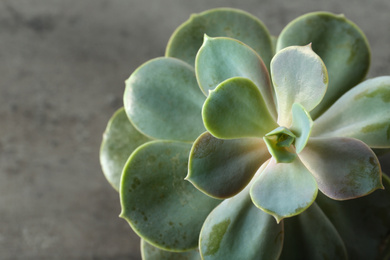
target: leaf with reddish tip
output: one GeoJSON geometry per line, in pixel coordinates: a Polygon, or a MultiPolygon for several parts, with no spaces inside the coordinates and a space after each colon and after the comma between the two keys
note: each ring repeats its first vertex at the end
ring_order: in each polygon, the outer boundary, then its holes
{"type": "Polygon", "coordinates": [[[381,181],[381,171],[378,159],[372,150],[365,144],[357,139],[347,138],[311,138],[303,151],[299,155],[302,161],[305,165],[313,174],[318,184],[319,189],[326,195],[331,198],[338,200],[352,199],[366,195],[377,189],[383,188],[381,181]]]}
{"type": "Polygon", "coordinates": [[[196,187],[207,195],[218,198],[225,198],[233,196],[239,192],[249,183],[253,176],[259,168],[270,156],[262,139],[254,138],[233,139],[227,140],[217,139],[207,132],[199,137],[194,143],[190,154],[189,163],[189,171],[186,179],[190,181],[196,187]]]}

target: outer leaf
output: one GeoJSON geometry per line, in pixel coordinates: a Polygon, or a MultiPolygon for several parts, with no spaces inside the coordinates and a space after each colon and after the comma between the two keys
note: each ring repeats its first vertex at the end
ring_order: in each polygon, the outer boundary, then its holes
{"type": "Polygon", "coordinates": [[[298,215],[308,208],[314,201],[317,195],[317,185],[314,178],[297,157],[292,163],[276,163],[274,158],[272,159],[265,170],[256,179],[251,188],[250,193],[252,200],[257,207],[274,216],[278,223],[284,218],[298,215]]]}
{"type": "Polygon", "coordinates": [[[223,82],[214,90],[210,92],[203,106],[202,115],[203,121],[206,128],[209,132],[218,138],[229,139],[245,137],[262,137],[277,126],[270,113],[259,90],[253,82],[245,78],[236,77],[227,80],[223,82]]]}
{"type": "Polygon", "coordinates": [[[390,235],[390,182],[387,176],[383,174],[383,183],[386,190],[378,190],[368,196],[352,200],[344,201],[336,201],[331,199],[320,193],[318,197],[317,202],[338,231],[344,241],[348,251],[349,259],[359,260],[374,259],[386,259],[384,250],[390,246],[389,233],[390,235]]]}
{"type": "Polygon", "coordinates": [[[185,61],[192,65],[195,63],[195,56],[202,44],[204,34],[216,37],[221,37],[221,36],[233,38],[241,41],[250,46],[260,55],[268,67],[274,52],[270,35],[263,23],[254,16],[241,10],[228,8],[219,8],[210,10],[197,14],[193,14],[188,20],[175,30],[169,41],[166,51],[166,56],[175,57],[185,61]]]}
{"type": "Polygon", "coordinates": [[[123,108],[119,108],[114,114],[109,121],[106,129],[103,135],[103,138],[100,150],[100,161],[103,172],[108,181],[113,187],[115,190],[119,191],[120,180],[123,168],[129,156],[138,146],[151,140],[151,139],[145,136],[135,129],[129,120],[123,108]]]}
{"type": "Polygon", "coordinates": [[[312,173],[316,179],[320,190],[326,195],[331,198],[339,200],[350,199],[363,196],[368,194],[379,188],[383,188],[381,181],[381,171],[378,159],[372,150],[365,144],[358,140],[350,138],[311,138],[303,151],[299,155],[302,161],[305,165],[312,173]]]}
{"type": "Polygon", "coordinates": [[[141,250],[142,260],[201,260],[201,257],[198,250],[194,250],[186,252],[174,252],[162,250],[153,246],[146,242],[142,239],[141,242],[141,250]]]}
{"type": "Polygon", "coordinates": [[[296,153],[300,153],[306,145],[311,133],[313,122],[309,114],[305,109],[304,107],[297,103],[294,103],[292,109],[293,120],[291,130],[295,133],[296,137],[295,142],[296,153]]]}
{"type": "Polygon", "coordinates": [[[296,217],[284,220],[285,232],[285,239],[282,254],[279,260],[298,260],[307,259],[314,260],[335,259],[340,260],[348,258],[344,243],[336,229],[315,202],[306,211],[296,217]]]}
{"type": "Polygon", "coordinates": [[[235,39],[222,37],[212,38],[205,35],[204,42],[197,55],[195,63],[196,76],[200,87],[205,94],[208,95],[210,90],[214,90],[219,84],[227,79],[235,77],[244,77],[250,79],[259,89],[266,104],[272,115],[275,115],[275,109],[268,71],[263,62],[256,52],[248,46],[241,42],[235,39]]]}
{"type": "Polygon", "coordinates": [[[194,143],[190,154],[189,163],[189,172],[186,178],[197,188],[210,196],[218,198],[225,198],[233,196],[239,192],[249,183],[253,176],[259,168],[270,156],[265,146],[264,142],[260,139],[252,138],[225,140],[215,138],[207,132],[199,137],[194,143]]]}
{"type": "Polygon", "coordinates": [[[320,117],[316,120],[313,129],[312,136],[331,137],[339,136],[352,137],[361,140],[371,147],[380,148],[390,148],[390,76],[385,76],[368,80],[361,83],[357,86],[346,93],[320,117]]]}
{"type": "Polygon", "coordinates": [[[283,224],[276,224],[272,217],[254,206],[250,199],[248,187],[236,196],[224,201],[210,213],[203,226],[200,236],[200,251],[204,260],[234,260],[238,259],[253,260],[268,259],[266,260],[278,259],[282,248],[283,238],[283,224]]]}
{"type": "Polygon", "coordinates": [[[342,15],[335,15],[330,13],[320,12],[314,12],[299,17],[286,26],[279,36],[277,44],[277,51],[289,46],[298,45],[305,45],[312,43],[313,50],[322,58],[327,68],[329,75],[329,87],[323,100],[312,112],[312,117],[315,119],[344,93],[364,79],[369,67],[370,59],[370,52],[368,43],[366,37],[357,26],[342,15]]]}
{"type": "Polygon", "coordinates": [[[183,180],[187,172],[188,155],[192,145],[186,143],[163,141],[148,142],[133,152],[126,165],[123,173],[120,192],[122,209],[121,217],[127,220],[137,234],[154,246],[173,251],[182,251],[197,248],[198,236],[203,222],[209,212],[220,202],[201,193],[189,183],[183,180]]]}
{"type": "Polygon", "coordinates": [[[326,67],[318,55],[313,52],[310,45],[301,47],[299,46],[294,46],[286,48],[278,52],[271,61],[271,75],[273,82],[276,95],[278,110],[278,124],[286,127],[290,127],[292,119],[291,109],[294,103],[299,103],[309,112],[320,103],[326,92],[328,83],[328,77],[326,67]]]}
{"type": "Polygon", "coordinates": [[[199,89],[196,80],[193,68],[184,62],[171,58],[157,58],[146,63],[136,70],[126,82],[126,89],[124,95],[124,104],[127,114],[134,125],[142,132],[157,139],[185,141],[194,141],[204,130],[200,112],[205,98],[199,89]]]}

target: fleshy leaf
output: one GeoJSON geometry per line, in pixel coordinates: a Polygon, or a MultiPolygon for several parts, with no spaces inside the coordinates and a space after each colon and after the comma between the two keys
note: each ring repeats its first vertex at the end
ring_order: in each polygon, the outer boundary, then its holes
{"type": "Polygon", "coordinates": [[[214,90],[210,92],[203,106],[202,115],[204,124],[207,130],[217,138],[229,139],[245,137],[261,137],[276,127],[277,125],[270,114],[259,90],[253,82],[245,78],[236,77],[227,80],[223,82],[214,90]]]}
{"type": "Polygon", "coordinates": [[[268,150],[277,163],[289,163],[293,161],[296,157],[296,153],[290,145],[294,142],[295,136],[290,130],[284,127],[279,127],[268,133],[264,138],[263,138],[268,150]]]}
{"type": "MultiPolygon", "coordinates": [[[[300,260],[304,259],[317,260],[332,259],[343,260],[341,259],[347,260],[348,258],[344,243],[339,234],[333,225],[317,204],[313,203],[305,212],[293,218],[285,219],[284,221],[285,233],[285,238],[283,246],[282,254],[279,260],[300,260]]],[[[370,260],[374,258],[366,258],[370,260]]]]}
{"type": "Polygon", "coordinates": [[[274,86],[277,102],[278,110],[278,124],[286,127],[290,127],[292,119],[292,115],[291,111],[294,103],[299,103],[309,112],[319,104],[326,93],[328,82],[328,77],[326,67],[320,58],[312,49],[310,45],[304,46],[294,46],[288,47],[278,52],[271,61],[271,75],[274,86]]]}
{"type": "Polygon", "coordinates": [[[155,247],[151,245],[144,240],[142,238],[141,243],[141,250],[142,260],[201,260],[200,254],[198,250],[193,250],[186,252],[178,252],[166,251],[155,247]]]}
{"type": "Polygon", "coordinates": [[[381,181],[381,171],[378,159],[372,150],[365,144],[359,140],[350,138],[335,137],[333,138],[311,138],[304,149],[299,155],[302,161],[305,165],[313,174],[318,184],[319,189],[330,198],[338,200],[345,200],[360,197],[368,194],[379,188],[383,188],[381,181]]]}
{"type": "Polygon", "coordinates": [[[171,58],[157,58],[146,63],[136,70],[126,82],[126,89],[124,95],[124,104],[126,112],[128,116],[137,129],[147,135],[157,139],[187,141],[194,141],[204,130],[200,111],[205,99],[197,84],[193,68],[183,61],[171,58]]]}
{"type": "Polygon", "coordinates": [[[249,138],[225,140],[215,138],[210,133],[205,132],[194,143],[190,154],[189,163],[189,172],[186,178],[188,180],[201,191],[213,197],[220,198],[225,198],[233,196],[242,190],[250,181],[258,169],[270,156],[262,139],[254,138],[249,138]]]}
{"type": "Polygon", "coordinates": [[[145,136],[135,129],[133,125],[130,122],[123,108],[119,108],[114,114],[109,121],[106,129],[104,133],[99,156],[102,170],[106,178],[115,190],[119,191],[120,181],[123,168],[130,155],[138,146],[151,140],[151,139],[145,136]]]}
{"type": "Polygon", "coordinates": [[[163,249],[175,251],[182,251],[197,248],[198,238],[202,224],[209,213],[220,201],[211,198],[200,192],[188,182],[184,180],[188,166],[188,154],[192,145],[186,143],[163,141],[154,141],[143,145],[133,152],[124,169],[120,190],[122,210],[121,217],[127,220],[137,234],[153,245],[163,249]]]}
{"type": "Polygon", "coordinates": [[[267,29],[259,19],[252,15],[241,10],[229,8],[219,8],[210,10],[197,14],[193,14],[188,20],[175,30],[168,43],[165,56],[176,57],[194,66],[196,54],[203,43],[204,33],[213,37],[229,37],[241,41],[250,46],[261,56],[267,66],[269,64],[274,52],[270,34],[267,29]]]}
{"type": "Polygon", "coordinates": [[[235,39],[222,37],[212,38],[205,35],[204,42],[197,55],[195,63],[196,76],[200,87],[205,94],[208,95],[210,90],[214,90],[218,85],[227,79],[235,77],[242,77],[250,79],[259,89],[266,104],[272,115],[276,115],[275,106],[274,104],[268,71],[260,57],[255,51],[243,43],[235,39]]]}
{"type": "Polygon", "coordinates": [[[256,179],[251,188],[250,193],[252,200],[257,207],[274,216],[278,223],[284,218],[298,215],[308,208],[314,201],[318,191],[316,182],[314,178],[311,174],[297,157],[292,163],[276,163],[275,159],[272,159],[264,171],[256,179]]]}
{"type": "Polygon", "coordinates": [[[329,75],[329,86],[325,96],[321,103],[311,113],[314,120],[344,93],[364,79],[369,67],[370,61],[370,49],[366,37],[357,26],[342,15],[336,15],[324,12],[314,12],[299,17],[286,26],[279,36],[277,43],[277,51],[289,46],[300,45],[305,45],[312,43],[313,50],[321,57],[325,64],[329,75]]]}
{"type": "Polygon", "coordinates": [[[383,256],[386,254],[385,250],[389,248],[390,244],[390,179],[385,175],[383,175],[383,183],[386,190],[378,190],[371,194],[360,198],[346,201],[337,201],[329,198],[320,192],[316,201],[321,208],[336,228],[344,241],[349,255],[349,259],[357,260],[378,259],[389,259],[383,256]]]}
{"type": "Polygon", "coordinates": [[[305,109],[304,107],[297,103],[295,103],[292,108],[292,112],[293,118],[291,129],[295,134],[296,135],[295,142],[296,153],[300,153],[302,151],[306,144],[309,139],[313,124],[313,122],[309,114],[305,109]]]}
{"type": "Polygon", "coordinates": [[[313,127],[312,136],[327,137],[334,137],[338,136],[351,137],[361,140],[371,147],[380,148],[390,148],[390,75],[367,80],[361,83],[346,93],[320,117],[316,120],[313,127]]]}
{"type": "Polygon", "coordinates": [[[277,224],[273,218],[269,215],[257,208],[252,202],[249,195],[248,187],[236,196],[224,201],[211,212],[204,224],[200,236],[200,249],[203,260],[238,259],[252,260],[263,259],[278,259],[282,248],[283,240],[283,223],[277,224]]]}

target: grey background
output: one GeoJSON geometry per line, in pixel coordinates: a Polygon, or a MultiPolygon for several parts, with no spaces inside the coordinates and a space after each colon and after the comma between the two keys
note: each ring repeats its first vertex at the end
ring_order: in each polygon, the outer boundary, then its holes
{"type": "MultiPolygon", "coordinates": [[[[289,21],[306,12],[322,10],[345,14],[365,32],[372,48],[372,64],[369,76],[390,75],[390,0],[350,1],[331,0],[316,2],[311,0],[215,1],[146,0],[142,1],[126,0],[0,0],[0,259],[140,259],[139,240],[124,220],[117,217],[120,212],[118,195],[107,183],[100,169],[98,154],[102,134],[109,118],[115,110],[121,106],[125,80],[136,67],[149,59],[163,55],[168,38],[175,28],[193,13],[216,7],[237,7],[248,11],[260,18],[274,35],[278,35],[282,29],[289,21]]],[[[385,158],[383,168],[389,168],[385,158]]]]}

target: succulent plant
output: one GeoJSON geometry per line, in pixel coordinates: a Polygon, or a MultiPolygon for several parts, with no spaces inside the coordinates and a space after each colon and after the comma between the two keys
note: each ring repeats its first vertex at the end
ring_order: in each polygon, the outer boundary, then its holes
{"type": "Polygon", "coordinates": [[[287,259],[390,259],[390,179],[383,173],[375,152],[390,149],[390,76],[365,79],[370,60],[370,50],[366,38],[357,26],[343,16],[322,12],[310,13],[299,17],[286,26],[278,37],[272,37],[261,21],[244,11],[226,8],[218,8],[195,15],[176,29],[168,43],[165,56],[147,62],[134,71],[126,82],[123,107],[112,116],[104,134],[100,154],[102,169],[108,180],[120,194],[122,210],[121,215],[141,238],[142,257],[147,260],[170,259],[287,259]]]}

